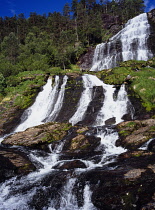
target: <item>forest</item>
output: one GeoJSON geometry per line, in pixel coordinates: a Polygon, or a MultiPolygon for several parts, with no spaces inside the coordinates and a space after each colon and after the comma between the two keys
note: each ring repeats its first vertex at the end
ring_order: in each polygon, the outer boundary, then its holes
{"type": "Polygon", "coordinates": [[[31,12],[28,18],[25,18],[24,14],[22,13],[16,16],[0,18],[0,90],[1,94],[5,94],[4,89],[7,85],[5,81],[10,76],[14,76],[23,71],[30,71],[41,70],[46,72],[51,71],[54,67],[58,67],[62,69],[71,68],[77,63],[81,55],[82,55],[87,51],[90,46],[95,47],[96,44],[106,41],[113,35],[109,29],[104,27],[106,19],[102,17],[106,14],[119,20],[118,24],[123,25],[131,18],[139,14],[144,12],[145,6],[143,0],[102,0],[98,1],[94,0],[72,0],[71,4],[65,3],[62,13],[58,12],[50,13],[41,15],[34,12],[31,12]]]}

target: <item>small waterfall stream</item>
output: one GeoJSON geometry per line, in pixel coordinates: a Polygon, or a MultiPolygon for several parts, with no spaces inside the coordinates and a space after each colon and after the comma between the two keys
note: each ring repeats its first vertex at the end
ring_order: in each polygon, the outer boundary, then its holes
{"type": "Polygon", "coordinates": [[[49,121],[54,121],[59,113],[60,109],[61,109],[64,96],[65,88],[65,86],[67,82],[67,76],[64,76],[60,91],[58,90],[59,82],[59,76],[56,76],[55,79],[55,83],[53,89],[52,86],[52,80],[50,77],[47,82],[44,86],[43,89],[38,95],[33,105],[24,112],[22,117],[21,118],[22,123],[16,128],[14,132],[17,132],[26,130],[27,128],[39,125],[49,121]],[[26,115],[26,120],[25,118],[26,115]]]}
{"type": "Polygon", "coordinates": [[[132,60],[145,60],[145,61],[153,57],[152,51],[148,49],[147,41],[149,37],[150,31],[150,26],[148,22],[147,15],[148,14],[144,13],[137,16],[132,19],[131,19],[126,23],[124,28],[110,39],[108,43],[102,43],[96,46],[95,52],[94,54],[93,63],[92,67],[90,71],[100,71],[104,69],[108,69],[117,66],[119,62],[123,61],[132,60]]]}

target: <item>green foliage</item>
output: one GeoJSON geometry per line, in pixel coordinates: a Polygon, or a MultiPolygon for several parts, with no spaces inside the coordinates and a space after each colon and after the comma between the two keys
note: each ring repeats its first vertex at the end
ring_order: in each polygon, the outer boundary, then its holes
{"type": "Polygon", "coordinates": [[[4,77],[0,72],[0,94],[2,94],[3,95],[5,91],[4,90],[6,86],[6,82],[4,77]]]}
{"type": "Polygon", "coordinates": [[[32,72],[22,72],[20,73],[16,76],[12,76],[8,77],[6,82],[7,86],[5,89],[6,97],[13,101],[13,105],[15,106],[19,106],[20,108],[24,109],[31,105],[33,101],[33,99],[36,95],[40,87],[45,84],[45,75],[43,72],[39,71],[34,71],[32,72]]]}

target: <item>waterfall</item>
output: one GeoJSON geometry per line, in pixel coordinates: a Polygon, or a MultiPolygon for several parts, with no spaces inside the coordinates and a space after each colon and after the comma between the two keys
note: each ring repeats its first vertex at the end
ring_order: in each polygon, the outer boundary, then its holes
{"type": "Polygon", "coordinates": [[[65,75],[63,79],[63,84],[61,86],[61,90],[60,90],[58,98],[54,106],[54,108],[46,121],[46,122],[49,121],[54,121],[57,117],[60,111],[63,104],[64,95],[65,91],[65,87],[67,82],[68,77],[65,75]]]}
{"type": "Polygon", "coordinates": [[[57,90],[57,88],[59,83],[59,79],[57,76],[55,79],[55,86],[52,90],[52,80],[50,77],[47,82],[44,86],[43,89],[38,95],[33,105],[26,110],[25,111],[22,116],[20,121],[24,121],[15,129],[15,132],[17,132],[25,130],[30,127],[32,127],[43,123],[43,121],[45,118],[47,114],[47,110],[51,109],[49,107],[53,106],[54,102],[53,98],[55,97],[57,90]],[[27,119],[25,121],[24,119],[26,115],[27,119]],[[46,100],[46,104],[45,102],[46,100]]]}
{"type": "Polygon", "coordinates": [[[91,67],[90,71],[100,71],[104,69],[108,69],[117,66],[119,62],[123,61],[132,60],[145,60],[145,61],[153,57],[152,51],[148,49],[147,42],[148,39],[150,34],[150,26],[148,22],[147,15],[148,14],[144,13],[137,16],[132,19],[131,19],[126,23],[124,28],[110,39],[109,42],[100,44],[96,46],[95,52],[94,55],[92,69],[91,67]]]}
{"type": "MultiPolygon", "coordinates": [[[[97,210],[97,208],[92,204],[91,199],[92,193],[88,184],[86,184],[84,190],[83,195],[84,203],[83,207],[78,207],[78,205],[76,197],[73,192],[74,187],[75,183],[78,180],[75,178],[70,178],[67,182],[63,189],[61,193],[61,197],[59,210],[97,210]]],[[[51,202],[49,206],[51,207],[48,207],[47,210],[53,210],[57,209],[55,200],[51,201],[51,202]]],[[[45,207],[44,210],[46,210],[46,209],[45,207]]]]}
{"type": "Polygon", "coordinates": [[[127,107],[129,100],[127,96],[127,93],[125,89],[125,85],[121,86],[117,96],[117,98],[115,101],[114,97],[114,93],[116,89],[112,85],[108,85],[104,83],[99,79],[95,76],[86,74],[83,76],[84,90],[81,97],[77,107],[77,111],[75,113],[71,118],[69,121],[73,125],[83,120],[86,111],[90,102],[91,102],[92,98],[92,90],[94,86],[102,86],[105,91],[105,99],[102,107],[98,114],[94,125],[96,126],[100,126],[105,125],[105,121],[109,119],[114,117],[116,121],[116,125],[117,124],[122,121],[123,114],[124,115],[125,115],[127,111],[127,107]]]}
{"type": "MultiPolygon", "coordinates": [[[[92,201],[93,193],[91,183],[87,181],[80,185],[80,175],[81,175],[96,168],[101,168],[107,164],[113,162],[118,155],[126,151],[126,150],[121,147],[116,147],[115,143],[118,138],[118,133],[110,126],[105,126],[105,121],[111,118],[115,118],[115,123],[121,122],[123,115],[127,113],[127,106],[129,101],[125,89],[125,85],[121,86],[117,94],[115,94],[116,88],[111,85],[108,85],[93,75],[86,74],[82,76],[84,88],[75,113],[69,121],[74,125],[83,119],[90,103],[92,101],[93,87],[98,86],[102,87],[104,89],[103,93],[105,97],[102,107],[99,111],[92,127],[97,130],[96,136],[101,139],[100,145],[93,150],[101,152],[97,160],[93,153],[91,158],[83,157],[82,159],[74,157],[73,159],[66,159],[61,156],[67,138],[49,145],[49,152],[34,150],[27,151],[26,154],[32,162],[37,167],[36,171],[20,177],[14,177],[0,184],[0,189],[1,193],[0,198],[0,209],[7,210],[11,210],[15,209],[19,210],[30,209],[39,209],[38,205],[42,205],[41,209],[46,210],[97,210],[92,201]],[[73,161],[78,160],[85,164],[86,168],[64,169],[59,169],[64,163],[73,161]],[[80,193],[80,206],[78,200],[77,193],[80,193]]],[[[55,83],[52,87],[52,81],[50,77],[43,89],[38,95],[34,103],[30,108],[26,110],[27,119],[20,124],[14,132],[24,130],[29,127],[44,123],[46,121],[50,121],[55,120],[63,104],[63,100],[65,92],[65,88],[67,81],[67,76],[63,77],[63,82],[60,87],[60,80],[57,75],[55,78],[55,83]]]]}
{"type": "Polygon", "coordinates": [[[70,118],[69,122],[73,124],[71,125],[75,125],[78,122],[83,120],[81,119],[83,119],[88,106],[92,99],[92,94],[93,82],[93,78],[95,78],[91,75],[87,75],[87,74],[83,76],[82,77],[84,86],[84,90],[80,99],[80,101],[79,101],[77,110],[74,115],[70,118]]]}
{"type": "Polygon", "coordinates": [[[22,116],[21,119],[22,123],[16,128],[14,132],[24,131],[25,130],[30,127],[36,126],[42,124],[46,121],[54,121],[58,115],[62,106],[63,98],[64,98],[65,86],[67,82],[67,76],[64,76],[60,91],[58,90],[59,84],[59,76],[56,76],[55,79],[55,83],[53,89],[52,86],[52,80],[50,77],[47,82],[44,86],[43,89],[38,95],[33,105],[26,110],[25,111],[22,116]],[[25,120],[25,116],[27,117],[25,120]]]}
{"type": "Polygon", "coordinates": [[[125,85],[122,85],[119,91],[116,99],[114,101],[114,95],[115,89],[114,87],[110,85],[105,85],[103,82],[103,89],[104,87],[106,91],[105,94],[105,99],[102,107],[98,114],[97,118],[96,119],[95,125],[96,125],[100,126],[105,125],[105,121],[111,118],[115,118],[116,124],[117,124],[122,121],[123,121],[122,118],[127,112],[127,103],[129,100],[127,96],[127,92],[125,90],[125,85]]]}
{"type": "MultiPolygon", "coordinates": [[[[33,161],[31,162],[40,163],[38,164],[43,166],[35,172],[33,172],[26,176],[24,176],[19,179],[16,177],[12,178],[4,183],[0,184],[0,189],[1,193],[0,198],[0,209],[7,210],[15,210],[13,209],[20,210],[31,209],[28,202],[32,201],[34,195],[36,194],[37,190],[38,190],[42,189],[46,191],[46,187],[40,186],[40,183],[42,180],[47,174],[52,172],[53,170],[52,168],[58,163],[59,157],[60,154],[64,145],[64,142],[60,142],[53,150],[51,149],[51,152],[46,156],[38,156],[37,151],[31,151],[30,158],[33,161]]],[[[50,149],[51,145],[49,145],[50,149]]]]}

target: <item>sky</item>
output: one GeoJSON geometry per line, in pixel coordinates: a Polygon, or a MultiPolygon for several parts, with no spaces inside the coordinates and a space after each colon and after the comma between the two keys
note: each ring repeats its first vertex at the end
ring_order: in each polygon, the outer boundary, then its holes
{"type": "MultiPolygon", "coordinates": [[[[41,15],[46,13],[47,15],[50,11],[51,12],[53,13],[54,11],[58,12],[62,12],[65,3],[71,3],[72,0],[0,0],[0,17],[6,17],[4,16],[13,17],[11,16],[17,15],[23,12],[26,18],[29,17],[30,12],[36,12],[36,13],[41,15]]],[[[151,9],[155,8],[155,0],[145,0],[146,10],[146,12],[150,11],[151,9]]]]}

